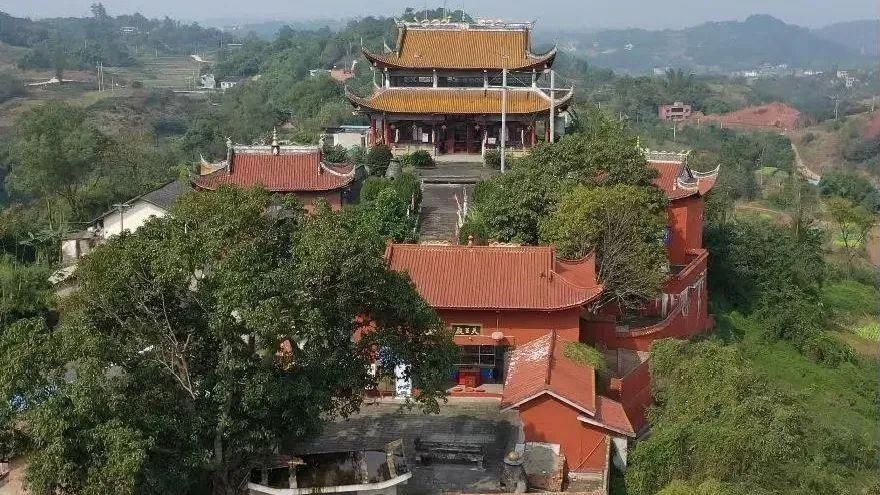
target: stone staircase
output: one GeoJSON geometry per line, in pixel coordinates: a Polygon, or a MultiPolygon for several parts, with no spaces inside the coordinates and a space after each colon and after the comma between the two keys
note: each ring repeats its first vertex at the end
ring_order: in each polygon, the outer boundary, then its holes
{"type": "Polygon", "coordinates": [[[455,199],[456,194],[461,202],[466,189],[469,197],[472,193],[474,184],[423,183],[422,190],[423,197],[419,220],[420,240],[425,241],[449,241],[455,243],[457,216],[457,204],[455,199]]]}
{"type": "Polygon", "coordinates": [[[485,168],[481,163],[461,162],[443,162],[430,169],[419,169],[418,174],[421,179],[423,196],[419,220],[420,240],[425,241],[447,241],[456,243],[457,204],[455,199],[456,195],[460,201],[464,201],[465,190],[469,199],[472,195],[476,183],[497,173],[497,171],[485,168]]]}

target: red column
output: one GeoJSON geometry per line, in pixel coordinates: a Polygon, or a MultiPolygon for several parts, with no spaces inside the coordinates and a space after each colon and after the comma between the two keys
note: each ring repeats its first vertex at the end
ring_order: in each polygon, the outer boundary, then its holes
{"type": "Polygon", "coordinates": [[[371,146],[375,144],[377,136],[376,135],[377,131],[376,126],[376,122],[374,118],[370,118],[370,129],[369,140],[368,145],[371,146]]]}

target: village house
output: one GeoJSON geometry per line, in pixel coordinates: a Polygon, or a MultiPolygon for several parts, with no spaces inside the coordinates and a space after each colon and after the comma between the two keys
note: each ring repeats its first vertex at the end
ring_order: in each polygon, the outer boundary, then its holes
{"type": "Polygon", "coordinates": [[[487,150],[501,147],[501,127],[506,126],[505,147],[510,150],[528,150],[537,144],[540,131],[548,142],[564,131],[562,112],[569,106],[572,89],[555,87],[555,74],[551,69],[556,53],[556,48],[542,54],[533,54],[531,44],[532,24],[491,22],[463,23],[432,21],[419,23],[399,22],[396,47],[376,52],[363,50],[374,74],[374,93],[367,96],[356,95],[346,89],[346,96],[357,111],[369,117],[371,127],[367,144],[386,143],[397,155],[423,149],[434,155],[455,154],[484,154],[487,150]]]}
{"type": "Polygon", "coordinates": [[[676,102],[672,104],[666,104],[658,106],[658,117],[662,120],[674,121],[676,122],[685,120],[691,116],[692,112],[692,106],[681,102],[676,102]]]}

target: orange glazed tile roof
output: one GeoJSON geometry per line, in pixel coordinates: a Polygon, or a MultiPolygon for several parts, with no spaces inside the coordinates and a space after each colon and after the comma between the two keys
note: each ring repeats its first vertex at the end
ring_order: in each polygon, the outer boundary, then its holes
{"type": "Polygon", "coordinates": [[[441,29],[402,27],[398,36],[398,50],[384,53],[375,53],[364,50],[365,57],[378,64],[398,68],[447,69],[487,69],[500,70],[504,68],[514,70],[551,65],[556,53],[555,49],[543,55],[530,54],[530,35],[528,29],[491,29],[468,27],[452,29],[441,29]]]}
{"type": "Polygon", "coordinates": [[[328,191],[343,188],[353,181],[352,165],[331,168],[321,163],[321,155],[319,149],[312,152],[283,153],[276,156],[270,153],[234,153],[231,172],[225,167],[209,174],[197,177],[194,182],[198,188],[213,190],[222,185],[236,185],[242,187],[262,186],[271,192],[289,192],[328,191]]]}
{"type": "Polygon", "coordinates": [[[575,363],[564,355],[565,347],[569,342],[559,338],[553,330],[544,336],[519,346],[512,352],[503,391],[501,405],[502,409],[514,408],[543,395],[548,394],[590,416],[595,415],[597,406],[595,383],[595,368],[575,363]]]}
{"type": "MultiPolygon", "coordinates": [[[[502,89],[474,89],[452,88],[437,89],[431,88],[384,88],[376,91],[372,96],[365,98],[347,92],[346,96],[353,105],[383,112],[396,113],[482,114],[502,114],[502,89]]],[[[527,114],[549,112],[550,106],[550,99],[537,90],[530,89],[508,90],[507,114],[527,114]]],[[[565,97],[557,99],[557,108],[566,106],[571,97],[571,91],[565,97]]]]}
{"type": "Polygon", "coordinates": [[[386,261],[391,269],[408,274],[423,298],[433,307],[449,309],[495,309],[556,310],[572,308],[586,304],[601,293],[602,287],[596,281],[595,261],[592,255],[578,261],[562,262],[555,259],[553,247],[541,246],[502,247],[498,246],[457,246],[398,244],[389,244],[386,253],[386,261]]]}
{"type": "Polygon", "coordinates": [[[649,165],[659,172],[658,176],[653,182],[655,186],[663,190],[671,201],[697,195],[705,195],[714,185],[717,175],[717,170],[707,174],[700,174],[692,171],[683,162],[649,161],[649,165]]]}

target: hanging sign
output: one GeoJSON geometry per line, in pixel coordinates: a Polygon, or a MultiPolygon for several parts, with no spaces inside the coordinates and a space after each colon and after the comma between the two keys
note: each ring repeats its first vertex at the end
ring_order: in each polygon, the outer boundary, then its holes
{"type": "Polygon", "coordinates": [[[451,327],[455,335],[468,335],[472,336],[481,334],[482,325],[476,324],[452,324],[451,327]]]}

